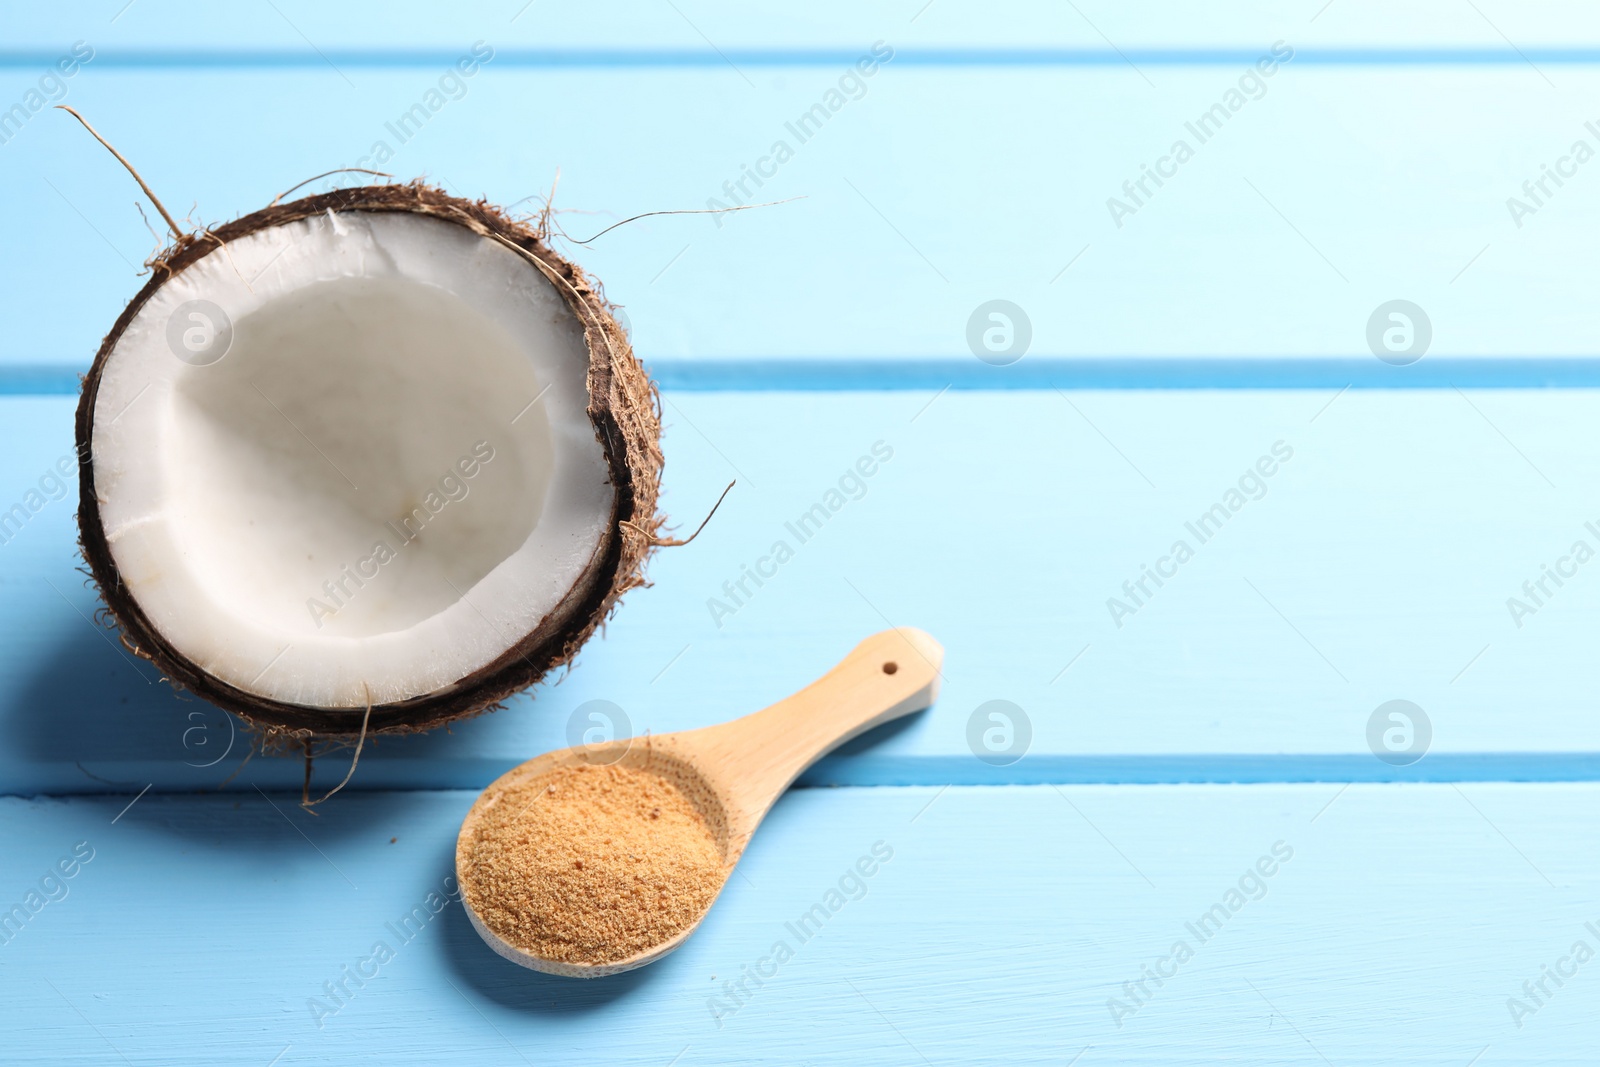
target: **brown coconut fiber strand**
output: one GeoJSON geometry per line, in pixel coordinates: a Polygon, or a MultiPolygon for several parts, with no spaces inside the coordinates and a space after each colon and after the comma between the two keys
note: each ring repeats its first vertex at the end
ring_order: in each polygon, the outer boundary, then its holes
{"type": "Polygon", "coordinates": [[[579,764],[557,768],[506,790],[482,816],[464,852],[462,887],[473,910],[486,926],[505,941],[544,959],[588,966],[618,962],[661,944],[694,925],[711,905],[724,880],[723,862],[711,831],[694,805],[668,780],[649,771],[619,766],[579,764]]]}

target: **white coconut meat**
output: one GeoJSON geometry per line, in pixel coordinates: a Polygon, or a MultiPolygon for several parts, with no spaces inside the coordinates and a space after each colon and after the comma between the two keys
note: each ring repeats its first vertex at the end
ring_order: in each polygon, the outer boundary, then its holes
{"type": "Polygon", "coordinates": [[[313,708],[356,709],[444,692],[492,662],[559,610],[605,540],[614,494],[604,453],[587,413],[587,353],[581,324],[547,279],[518,254],[463,227],[409,212],[326,214],[257,232],[211,253],[161,287],[132,320],[106,362],[93,411],[93,466],[102,525],[119,575],[155,629],[183,656],[217,679],[262,698],[313,708]]]}

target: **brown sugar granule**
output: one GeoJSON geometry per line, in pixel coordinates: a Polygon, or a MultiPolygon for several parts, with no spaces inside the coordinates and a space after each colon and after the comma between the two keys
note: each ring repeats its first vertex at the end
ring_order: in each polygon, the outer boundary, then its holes
{"type": "Polygon", "coordinates": [[[670,939],[700,919],[720,889],[725,873],[717,845],[704,820],[678,788],[661,776],[640,769],[582,764],[555,769],[505,791],[480,819],[468,852],[471,877],[462,883],[474,912],[500,938],[541,958],[577,964],[600,964],[623,960],[670,939]]]}

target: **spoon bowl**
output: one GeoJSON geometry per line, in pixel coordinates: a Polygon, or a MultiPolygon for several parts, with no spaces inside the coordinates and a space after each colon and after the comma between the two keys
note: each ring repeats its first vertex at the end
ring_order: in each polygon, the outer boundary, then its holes
{"type": "Polygon", "coordinates": [[[494,951],[516,964],[547,973],[573,977],[603,977],[649,964],[680,947],[706,914],[674,936],[624,959],[592,964],[547,959],[507,941],[486,925],[472,905],[473,877],[472,849],[483,817],[513,788],[563,766],[612,764],[657,775],[674,785],[696,810],[710,832],[722,859],[723,887],[759,825],[775,801],[807,767],[843,743],[876,726],[929,706],[938,695],[943,649],[928,633],[912,628],[896,628],[866,638],[829,672],[802,690],[752,715],[712,726],[653,737],[631,738],[552,751],[531,759],[501,776],[482,793],[464,819],[457,844],[456,865],[462,903],[475,930],[494,951]]]}

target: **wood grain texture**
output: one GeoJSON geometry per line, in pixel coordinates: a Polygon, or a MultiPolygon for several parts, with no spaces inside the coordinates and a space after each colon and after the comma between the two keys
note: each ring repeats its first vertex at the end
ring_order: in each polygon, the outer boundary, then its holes
{"type": "MultiPolygon", "coordinates": [[[[1600,588],[1584,566],[1534,614],[1513,620],[1506,601],[1586,539],[1600,455],[1571,430],[1593,422],[1600,395],[1587,391],[1442,392],[1392,392],[944,393],[739,394],[666,394],[667,511],[694,522],[730,477],[741,482],[696,543],[663,552],[651,570],[656,586],[635,593],[565,681],[450,733],[378,743],[363,755],[358,787],[479,787],[530,755],[575,743],[597,699],[622,708],[634,732],[683,730],[744,715],[806,684],[863,636],[891,624],[921,625],[947,646],[946,687],[934,709],[846,747],[808,772],[808,784],[942,784],[947,782],[1593,778],[1600,744],[1584,681],[1600,588]],[[1419,764],[1394,768],[1373,758],[1365,730],[1375,708],[1392,698],[1416,701],[1433,721],[1432,751],[1419,764]],[[1000,768],[975,759],[967,730],[978,707],[993,699],[1013,702],[1032,724],[1026,759],[1000,768]],[[1282,440],[1295,453],[1205,545],[1186,530],[1282,440]],[[1106,604],[1184,539],[1196,554],[1135,613],[1114,619],[1106,604]],[[790,529],[877,445],[893,452],[870,476],[845,480],[841,507],[803,541],[790,529]],[[776,573],[741,596],[724,589],[756,566],[776,573]],[[774,563],[775,542],[788,543],[793,558],[774,563]]],[[[51,501],[0,552],[1,669],[16,682],[0,693],[0,781],[7,792],[214,787],[244,754],[242,738],[229,752],[230,721],[200,704],[181,702],[89,624],[95,602],[76,571],[71,504],[51,501]]],[[[0,399],[12,450],[4,459],[0,498],[9,507],[71,446],[66,398],[0,399]]],[[[297,787],[298,761],[254,760],[234,786],[297,787]]],[[[331,787],[345,769],[336,756],[318,770],[331,787]]]]}
{"type": "Polygon", "coordinates": [[[702,929],[672,957],[629,975],[583,983],[537,975],[504,962],[481,944],[454,902],[431,912],[428,894],[447,892],[454,834],[472,793],[345,794],[310,818],[287,797],[144,797],[117,818],[129,798],[0,801],[0,901],[16,903],[80,840],[95,856],[0,949],[9,995],[0,1006],[10,1063],[252,1064],[439,1063],[794,1063],[798,1057],[856,1063],[1056,1063],[1107,1064],[1248,1062],[1366,1064],[1563,1064],[1589,1063],[1600,989],[1592,960],[1516,1027],[1506,1002],[1583,940],[1595,948],[1594,850],[1574,844],[1572,827],[1597,815],[1595,785],[1463,784],[797,790],[780,801],[702,929]],[[1108,1004],[1184,939],[1194,956],[1117,1027],[1108,1004]],[[1204,943],[1189,930],[1277,845],[1293,855],[1246,884],[1237,911],[1208,925],[1204,943]],[[802,941],[791,928],[866,857],[868,861],[802,941]],[[725,984],[758,966],[770,975],[735,1006],[725,984]],[[323,984],[343,981],[351,994],[333,1002],[323,984]],[[777,941],[793,951],[773,974],[777,941]],[[366,964],[382,940],[393,958],[366,964]]]}

